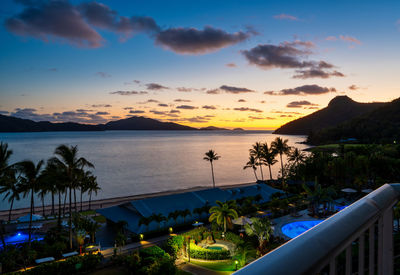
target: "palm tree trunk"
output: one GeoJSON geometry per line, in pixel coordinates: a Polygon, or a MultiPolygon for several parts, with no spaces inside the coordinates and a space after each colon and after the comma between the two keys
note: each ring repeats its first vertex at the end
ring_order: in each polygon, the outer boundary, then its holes
{"type": "Polygon", "coordinates": [[[61,191],[59,191],[58,194],[59,199],[58,210],[58,224],[60,230],[61,228],[61,209],[62,205],[61,196],[61,191]]]}
{"type": "Polygon", "coordinates": [[[3,220],[0,220],[0,233],[1,243],[2,241],[4,251],[8,250],[7,249],[4,236],[5,232],[4,224],[3,220]]]}
{"type": "Polygon", "coordinates": [[[45,209],[44,202],[44,198],[45,197],[41,196],[42,205],[42,209],[43,217],[45,216],[45,209]]]}
{"type": "Polygon", "coordinates": [[[255,176],[257,182],[258,180],[256,172],[256,169],[253,169],[254,174],[255,176]]]}
{"type": "Polygon", "coordinates": [[[262,167],[262,163],[260,161],[259,163],[261,176],[262,182],[264,180],[263,175],[262,167]]]}
{"type": "Polygon", "coordinates": [[[51,214],[54,215],[55,213],[54,198],[54,192],[52,192],[52,209],[51,214]]]}
{"type": "Polygon", "coordinates": [[[29,229],[29,236],[28,243],[30,249],[31,246],[31,239],[32,223],[32,217],[34,206],[34,198],[33,193],[34,195],[34,191],[32,188],[31,193],[31,207],[30,212],[29,229]]]}
{"type": "MultiPolygon", "coordinates": [[[[8,222],[12,221],[11,220],[11,216],[14,200],[15,199],[12,199],[10,208],[9,213],[9,215],[8,222]]],[[[5,247],[4,245],[3,247],[5,247]]]]}
{"type": "Polygon", "coordinates": [[[74,211],[77,212],[77,205],[76,194],[76,190],[74,187],[74,211]]]}
{"type": "Polygon", "coordinates": [[[272,175],[271,166],[269,163],[268,168],[269,166],[270,180],[272,180],[272,175]]]}
{"type": "Polygon", "coordinates": [[[215,182],[214,175],[213,166],[212,162],[210,162],[211,164],[212,176],[213,184],[213,188],[215,188],[215,182]]]}
{"type": "Polygon", "coordinates": [[[89,196],[89,210],[91,210],[91,197],[92,193],[90,191],[89,196]]]}
{"type": "Polygon", "coordinates": [[[82,192],[82,187],[80,190],[80,210],[82,213],[82,208],[83,206],[82,201],[82,197],[83,193],[82,192]]]}
{"type": "Polygon", "coordinates": [[[226,218],[224,218],[224,233],[226,233],[226,218]]]}
{"type": "Polygon", "coordinates": [[[284,170],[283,165],[282,154],[280,154],[281,165],[282,173],[282,178],[284,178],[284,170]]]}
{"type": "Polygon", "coordinates": [[[67,195],[68,191],[67,190],[65,191],[64,200],[63,215],[65,215],[65,212],[67,200],[67,195]]]}
{"type": "Polygon", "coordinates": [[[69,190],[69,239],[70,249],[72,249],[72,210],[72,188],[70,185],[69,190]]]}

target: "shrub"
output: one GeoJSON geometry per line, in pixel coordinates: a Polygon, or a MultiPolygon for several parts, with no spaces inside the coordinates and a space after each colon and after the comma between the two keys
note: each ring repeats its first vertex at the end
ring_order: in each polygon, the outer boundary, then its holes
{"type": "Polygon", "coordinates": [[[198,246],[194,244],[190,244],[190,257],[197,259],[214,260],[220,260],[229,259],[230,257],[230,251],[225,249],[221,250],[216,250],[206,249],[198,246]]]}
{"type": "Polygon", "coordinates": [[[241,237],[237,235],[232,232],[226,232],[225,237],[226,240],[231,242],[235,244],[236,245],[240,242],[242,241],[241,237]]]}
{"type": "Polygon", "coordinates": [[[176,259],[178,255],[180,250],[182,249],[184,241],[184,237],[180,235],[176,236],[174,236],[168,239],[164,244],[164,250],[174,259],[176,259]]]}
{"type": "Polygon", "coordinates": [[[158,246],[153,246],[145,248],[139,250],[139,255],[143,258],[152,257],[156,258],[160,258],[167,254],[166,253],[166,252],[158,246]]]}

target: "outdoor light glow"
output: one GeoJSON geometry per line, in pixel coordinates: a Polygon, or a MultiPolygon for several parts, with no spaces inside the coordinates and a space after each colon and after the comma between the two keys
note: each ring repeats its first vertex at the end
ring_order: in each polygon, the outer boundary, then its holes
{"type": "Polygon", "coordinates": [[[139,235],[141,241],[142,240],[144,239],[144,235],[142,234],[139,235]]]}
{"type": "Polygon", "coordinates": [[[171,227],[169,227],[169,232],[172,233],[173,232],[173,228],[171,227]]]}

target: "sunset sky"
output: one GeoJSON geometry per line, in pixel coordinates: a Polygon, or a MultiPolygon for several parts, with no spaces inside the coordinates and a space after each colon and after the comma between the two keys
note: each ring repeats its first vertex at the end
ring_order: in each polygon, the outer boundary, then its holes
{"type": "Polygon", "coordinates": [[[289,121],[324,107],[333,97],[345,94],[359,102],[390,101],[400,96],[399,68],[400,52],[400,1],[187,1],[75,1],[1,0],[0,12],[0,113],[38,121],[47,120],[56,122],[71,121],[86,123],[101,123],[136,115],[198,127],[214,126],[232,128],[239,127],[249,129],[273,129],[289,121]]]}

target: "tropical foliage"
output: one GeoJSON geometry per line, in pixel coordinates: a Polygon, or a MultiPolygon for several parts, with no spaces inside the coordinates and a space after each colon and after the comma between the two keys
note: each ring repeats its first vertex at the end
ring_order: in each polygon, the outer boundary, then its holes
{"type": "Polygon", "coordinates": [[[217,205],[210,208],[210,212],[211,216],[209,218],[210,223],[215,221],[218,225],[223,225],[224,232],[226,232],[227,226],[231,226],[232,224],[232,220],[238,218],[238,216],[237,212],[231,202],[226,202],[224,203],[220,201],[216,201],[217,205]]]}
{"type": "Polygon", "coordinates": [[[212,178],[213,184],[213,188],[215,188],[215,181],[214,174],[213,161],[215,161],[219,159],[220,157],[217,153],[212,150],[209,150],[209,151],[205,153],[205,157],[203,159],[210,162],[211,168],[212,178]]]}
{"type": "Polygon", "coordinates": [[[267,219],[266,218],[262,219],[257,218],[253,217],[252,219],[251,217],[251,224],[246,224],[245,227],[246,234],[250,236],[256,236],[258,240],[258,246],[257,251],[259,255],[263,255],[265,252],[265,247],[266,243],[268,243],[270,236],[272,232],[271,222],[267,219]]]}

